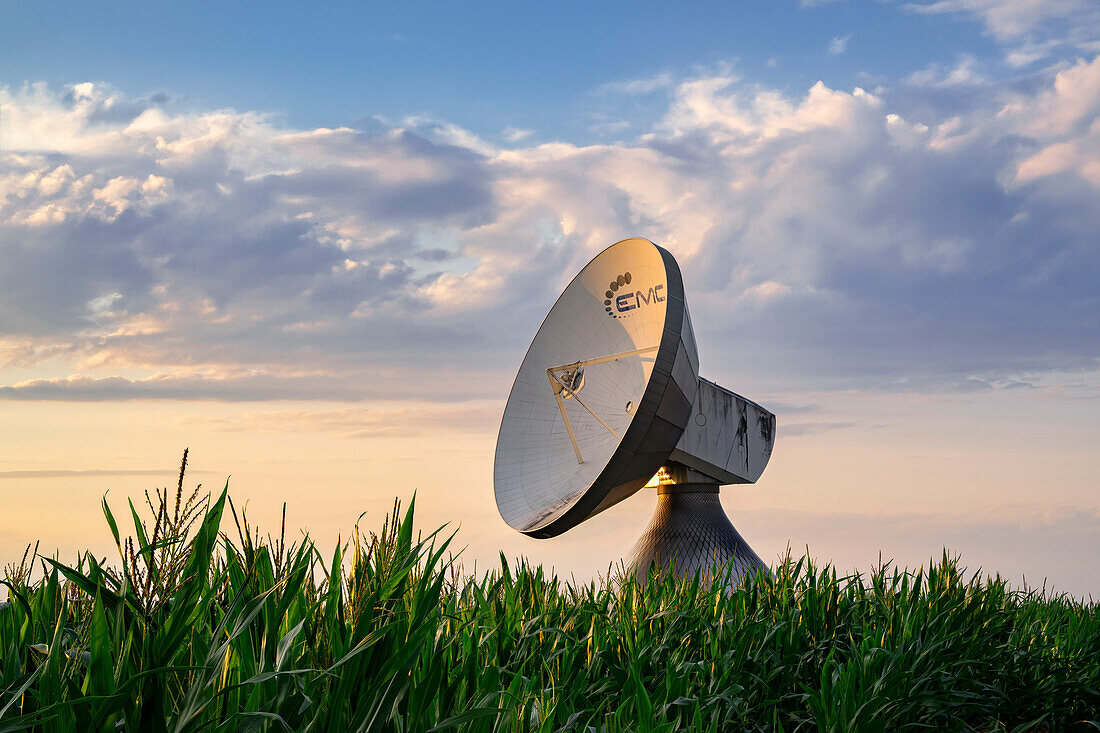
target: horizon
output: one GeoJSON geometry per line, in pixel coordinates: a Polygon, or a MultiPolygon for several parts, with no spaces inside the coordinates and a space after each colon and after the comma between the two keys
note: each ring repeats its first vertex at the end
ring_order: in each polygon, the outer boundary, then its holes
{"type": "Polygon", "coordinates": [[[455,526],[467,566],[490,567],[502,550],[584,580],[621,560],[647,524],[656,498],[646,490],[552,540],[533,540],[509,529],[493,504],[493,449],[504,403],[527,346],[564,285],[597,253],[618,240],[642,236],[669,250],[681,265],[704,376],[777,413],[775,454],[758,484],[724,487],[721,502],[738,530],[769,565],[788,549],[864,573],[880,558],[916,568],[948,549],[974,570],[1090,598],[1100,597],[1100,451],[1100,8],[1083,0],[1036,5],[1018,0],[859,3],[806,1],[753,10],[712,2],[681,12],[644,4],[633,12],[575,4],[552,10],[426,3],[422,8],[287,5],[274,9],[126,5],[106,11],[67,2],[7,8],[0,82],[0,562],[17,561],[29,541],[66,558],[85,548],[110,559],[115,548],[98,507],[104,491],[115,507],[155,486],[174,486],[182,449],[191,448],[189,477],[215,491],[230,474],[230,493],[264,531],[276,532],[285,501],[288,528],[307,530],[324,550],[365,511],[364,528],[416,491],[420,527],[455,526]]]}

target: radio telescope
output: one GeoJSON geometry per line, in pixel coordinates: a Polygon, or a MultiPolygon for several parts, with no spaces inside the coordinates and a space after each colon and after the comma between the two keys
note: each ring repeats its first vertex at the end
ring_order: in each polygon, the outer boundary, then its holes
{"type": "Polygon", "coordinates": [[[535,538],[555,537],[648,486],[657,489],[657,509],[631,553],[629,563],[643,580],[652,565],[684,577],[732,561],[735,584],[747,573],[766,567],[732,525],[719,504],[720,485],[756,482],[770,458],[775,434],[775,416],[763,407],[699,376],[698,356],[680,271],[671,253],[647,240],[637,238],[620,241],[594,257],[566,287],[539,328],[518,371],[503,414],[496,447],[494,471],[495,499],[501,516],[512,528],[535,538]]]}

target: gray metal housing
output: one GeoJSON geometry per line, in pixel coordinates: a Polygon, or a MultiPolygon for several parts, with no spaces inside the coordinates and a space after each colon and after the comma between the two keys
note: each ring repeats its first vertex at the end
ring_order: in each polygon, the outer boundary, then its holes
{"type": "Polygon", "coordinates": [[[701,377],[692,408],[693,415],[669,459],[689,467],[710,477],[720,485],[752,483],[758,479],[770,459],[775,437],[775,415],[758,404],[701,377]]]}

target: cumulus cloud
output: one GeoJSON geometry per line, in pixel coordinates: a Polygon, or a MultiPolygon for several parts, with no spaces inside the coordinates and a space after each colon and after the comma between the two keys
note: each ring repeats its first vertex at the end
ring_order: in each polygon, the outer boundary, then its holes
{"type": "Polygon", "coordinates": [[[1034,153],[1019,163],[1016,172],[1016,180],[1022,182],[1045,178],[1071,172],[1100,188],[1100,56],[1089,62],[1081,61],[1057,74],[1052,88],[1022,103],[1013,100],[1002,112],[1015,120],[1024,131],[1040,143],[1034,153]]]}
{"type": "Polygon", "coordinates": [[[408,314],[427,305],[419,290],[442,264],[457,255],[450,243],[455,233],[479,225],[492,216],[492,194],[482,156],[468,148],[441,144],[399,127],[373,137],[348,129],[285,130],[270,125],[262,116],[224,111],[171,115],[156,107],[104,119],[101,110],[121,106],[116,92],[82,84],[57,95],[38,85],[5,95],[5,154],[0,176],[5,194],[0,205],[0,244],[6,256],[0,270],[0,319],[10,352],[21,335],[37,344],[50,339],[76,356],[139,363],[232,362],[254,358],[265,362],[277,340],[299,341],[309,331],[314,342],[325,337],[326,327],[342,321],[365,331],[372,316],[388,309],[408,314]],[[217,357],[206,349],[238,351],[217,357]]]}
{"type": "Polygon", "coordinates": [[[350,128],[286,129],[262,114],[227,110],[173,112],[158,99],[131,99],[98,83],[53,90],[39,84],[0,92],[5,118],[0,183],[0,361],[25,370],[42,364],[76,377],[2,382],[0,399],[280,399],[379,399],[379,393],[454,400],[498,396],[542,315],[571,275],[602,247],[627,236],[646,236],[672,249],[683,267],[708,375],[723,379],[727,368],[761,388],[953,388],[974,379],[997,385],[1043,371],[1097,368],[1100,320],[1096,318],[1100,169],[1100,59],[1050,69],[1025,84],[990,81],[966,58],[953,69],[933,69],[880,91],[834,89],[820,82],[795,95],[747,82],[726,71],[650,82],[671,91],[660,121],[632,139],[604,144],[530,143],[515,130],[505,150],[447,122],[415,118],[368,132],[350,128]]]}

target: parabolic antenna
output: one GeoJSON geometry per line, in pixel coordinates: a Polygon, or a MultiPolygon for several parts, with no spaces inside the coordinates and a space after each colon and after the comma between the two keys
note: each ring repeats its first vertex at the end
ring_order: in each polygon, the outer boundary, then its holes
{"type": "Polygon", "coordinates": [[[774,414],[698,376],[698,357],[679,268],[670,253],[645,239],[619,241],[599,254],[572,280],[550,310],[527,351],[506,404],[496,445],[494,484],[497,505],[503,519],[516,530],[540,539],[559,535],[649,485],[658,487],[658,510],[631,557],[642,574],[654,563],[682,574],[734,558],[750,567],[763,567],[726,518],[716,497],[719,484],[755,482],[770,457],[774,434],[774,414]]]}

